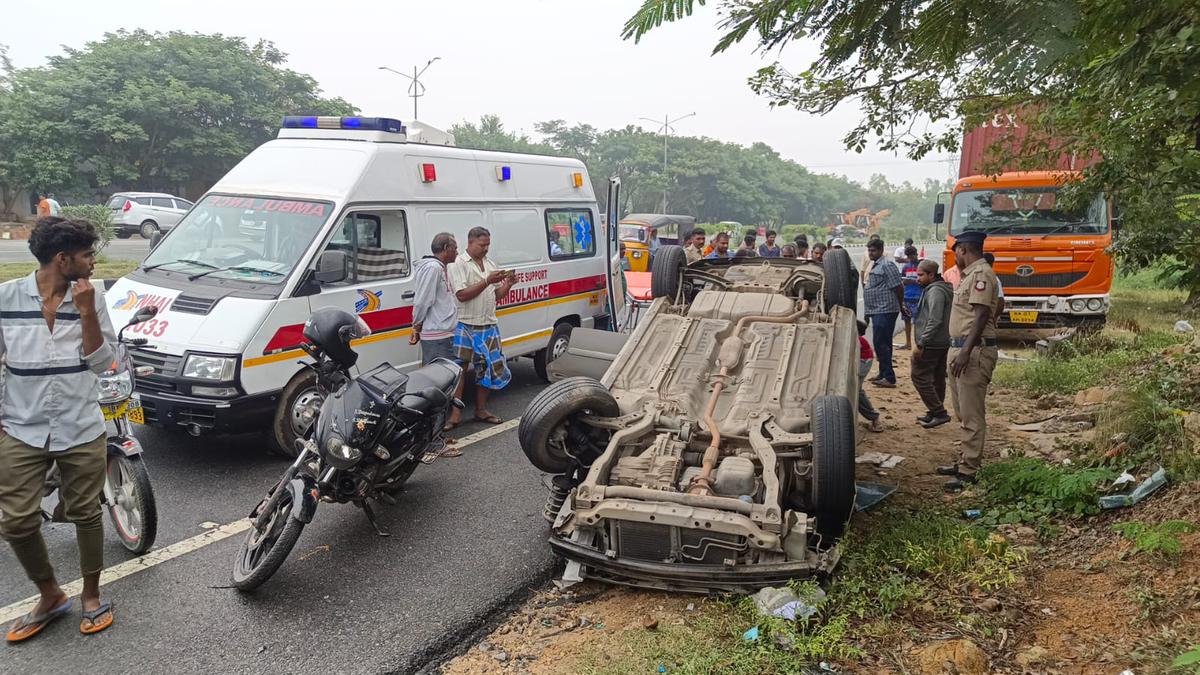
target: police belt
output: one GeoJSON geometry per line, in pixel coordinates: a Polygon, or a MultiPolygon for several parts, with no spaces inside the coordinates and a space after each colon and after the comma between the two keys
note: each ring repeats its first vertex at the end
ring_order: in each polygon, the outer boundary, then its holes
{"type": "MultiPolygon", "coordinates": [[[[981,337],[977,346],[988,347],[994,347],[998,346],[998,342],[996,338],[981,337]]],[[[961,348],[965,345],[967,338],[963,337],[961,338],[951,338],[951,348],[961,348]]]]}

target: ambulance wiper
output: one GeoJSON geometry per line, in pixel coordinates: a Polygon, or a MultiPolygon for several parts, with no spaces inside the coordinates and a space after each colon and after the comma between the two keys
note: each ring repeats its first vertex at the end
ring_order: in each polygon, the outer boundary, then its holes
{"type": "Polygon", "coordinates": [[[199,273],[188,276],[189,282],[205,276],[219,272],[232,271],[256,273],[273,276],[284,276],[284,274],[273,270],[249,266],[232,266],[223,268],[215,268],[199,273]]]}
{"type": "Polygon", "coordinates": [[[177,263],[181,263],[204,267],[216,270],[217,266],[211,264],[203,261],[188,259],[176,259],[141,267],[141,271],[146,271],[151,270],[170,264],[177,263]]]}

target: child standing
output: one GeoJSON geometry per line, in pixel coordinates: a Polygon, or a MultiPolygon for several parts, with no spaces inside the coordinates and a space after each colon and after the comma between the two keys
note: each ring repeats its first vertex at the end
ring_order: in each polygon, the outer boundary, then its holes
{"type": "Polygon", "coordinates": [[[860,349],[860,360],[858,374],[860,387],[858,397],[858,412],[869,422],[868,429],[873,432],[879,433],[884,431],[880,413],[875,410],[863,386],[865,378],[870,371],[874,360],[874,354],[869,341],[864,337],[868,324],[860,319],[858,326],[860,349]]]}

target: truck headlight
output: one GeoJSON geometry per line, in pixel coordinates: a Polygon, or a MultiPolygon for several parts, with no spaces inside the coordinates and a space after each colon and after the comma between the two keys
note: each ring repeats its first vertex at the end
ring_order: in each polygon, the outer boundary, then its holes
{"type": "Polygon", "coordinates": [[[1095,311],[1100,311],[1103,307],[1103,301],[1099,298],[1092,298],[1087,300],[1087,306],[1088,310],[1095,311]]]}
{"type": "Polygon", "coordinates": [[[220,381],[230,381],[234,378],[237,362],[237,358],[193,354],[188,357],[183,370],[182,377],[189,378],[220,381]]]}
{"type": "Polygon", "coordinates": [[[133,380],[128,370],[116,374],[100,376],[99,381],[99,392],[98,401],[102,404],[112,404],[126,399],[131,396],[133,388],[133,380]]]}
{"type": "Polygon", "coordinates": [[[1077,312],[1081,312],[1086,311],[1087,307],[1087,301],[1083,299],[1072,299],[1069,304],[1072,311],[1077,312]]]}

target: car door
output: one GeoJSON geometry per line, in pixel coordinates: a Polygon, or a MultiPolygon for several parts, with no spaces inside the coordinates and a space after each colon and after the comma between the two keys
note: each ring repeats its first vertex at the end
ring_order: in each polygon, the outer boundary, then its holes
{"type": "Polygon", "coordinates": [[[608,279],[608,296],[609,314],[612,319],[610,323],[613,330],[622,331],[627,320],[626,294],[627,290],[619,247],[619,212],[620,178],[615,176],[609,179],[608,190],[607,216],[602,226],[602,237],[605,245],[608,279]]]}
{"type": "Polygon", "coordinates": [[[323,286],[320,293],[310,298],[312,310],[332,306],[359,315],[372,330],[372,334],[355,342],[354,349],[359,355],[358,366],[362,372],[384,362],[406,369],[420,365],[419,347],[409,345],[407,337],[411,334],[413,296],[411,247],[406,211],[393,207],[354,207],[346,212],[324,249],[347,252],[347,276],[344,281],[323,286]]]}
{"type": "Polygon", "coordinates": [[[174,226],[180,219],[172,199],[167,197],[148,197],[151,218],[158,223],[160,230],[167,230],[174,226]]]}

